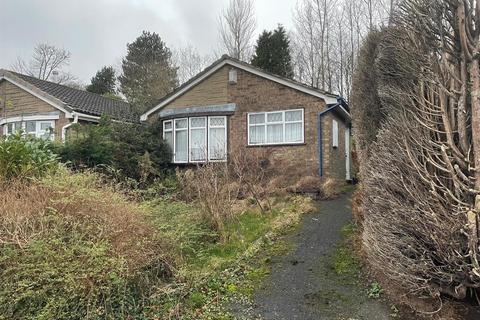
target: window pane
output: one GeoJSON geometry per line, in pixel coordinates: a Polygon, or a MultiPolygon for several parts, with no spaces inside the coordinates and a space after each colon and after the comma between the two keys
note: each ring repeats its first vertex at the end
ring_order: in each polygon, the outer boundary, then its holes
{"type": "Polygon", "coordinates": [[[265,122],[265,114],[250,114],[249,116],[249,120],[250,124],[260,124],[265,122]]]}
{"type": "Polygon", "coordinates": [[[265,142],[265,125],[262,125],[258,126],[250,126],[249,129],[249,143],[252,144],[260,144],[265,142]]]}
{"type": "Polygon", "coordinates": [[[210,160],[222,160],[226,158],[226,143],[225,128],[209,128],[209,144],[210,160]]]}
{"type": "Polygon", "coordinates": [[[164,134],[164,138],[167,143],[173,152],[173,132],[165,132],[164,134]]]}
{"type": "Polygon", "coordinates": [[[225,118],[223,117],[211,117],[210,120],[210,126],[223,127],[225,126],[225,118]]]}
{"type": "Polygon", "coordinates": [[[267,122],[279,122],[283,121],[282,118],[282,112],[279,112],[275,113],[268,113],[267,116],[267,122]]]}
{"type": "Polygon", "coordinates": [[[188,161],[188,132],[187,130],[183,130],[181,131],[176,131],[175,134],[175,161],[180,162],[184,162],[188,161]]]}
{"type": "Polygon", "coordinates": [[[26,132],[29,133],[35,133],[36,131],[36,122],[34,121],[26,121],[26,132]]]}
{"type": "Polygon", "coordinates": [[[187,119],[182,119],[178,120],[175,120],[175,125],[176,129],[187,128],[187,119]]]}
{"type": "Polygon", "coordinates": [[[203,118],[191,118],[190,126],[193,128],[204,128],[206,125],[206,118],[202,117],[203,118]]]}
{"type": "Polygon", "coordinates": [[[191,150],[190,149],[191,155],[191,160],[195,161],[199,161],[206,160],[207,149],[206,148],[206,129],[192,129],[191,132],[190,142],[191,150]]]}
{"type": "Polygon", "coordinates": [[[267,125],[267,143],[276,143],[283,142],[283,124],[277,124],[273,125],[267,125]]]}
{"type": "Polygon", "coordinates": [[[332,146],[334,147],[338,147],[338,122],[336,120],[332,120],[332,135],[333,133],[332,142],[332,146]]]}
{"type": "Polygon", "coordinates": [[[287,142],[302,142],[302,123],[286,123],[285,128],[286,143],[287,142]]]}
{"type": "Polygon", "coordinates": [[[294,111],[286,111],[285,114],[285,121],[301,121],[302,119],[302,112],[301,110],[298,110],[294,111]]]}
{"type": "Polygon", "coordinates": [[[8,123],[7,128],[7,134],[9,134],[13,133],[14,124],[12,123],[8,123]]]}
{"type": "Polygon", "coordinates": [[[50,122],[40,122],[40,131],[38,134],[39,137],[46,140],[51,138],[51,133],[52,123],[50,122]]]}
{"type": "Polygon", "coordinates": [[[164,123],[164,128],[165,130],[169,130],[172,129],[172,121],[167,121],[165,122],[164,123]]]}

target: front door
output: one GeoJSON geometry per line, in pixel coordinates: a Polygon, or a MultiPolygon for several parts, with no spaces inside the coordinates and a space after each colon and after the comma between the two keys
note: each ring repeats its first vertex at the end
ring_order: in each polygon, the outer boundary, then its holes
{"type": "Polygon", "coordinates": [[[348,127],[345,131],[345,156],[346,176],[346,180],[351,180],[351,174],[350,169],[351,171],[350,164],[350,130],[348,127]]]}

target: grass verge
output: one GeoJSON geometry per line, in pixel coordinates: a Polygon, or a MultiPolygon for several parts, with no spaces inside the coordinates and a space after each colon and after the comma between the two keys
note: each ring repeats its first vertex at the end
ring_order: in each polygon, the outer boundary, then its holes
{"type": "Polygon", "coordinates": [[[250,207],[237,214],[226,225],[229,237],[219,242],[219,236],[206,226],[193,206],[165,199],[148,204],[155,226],[176,245],[181,261],[176,272],[175,280],[167,285],[159,287],[157,291],[151,298],[151,307],[145,316],[154,318],[187,319],[234,319],[235,306],[242,305],[242,311],[247,310],[254,292],[261,284],[263,279],[270,271],[270,257],[286,251],[289,247],[278,238],[298,223],[303,213],[313,210],[312,202],[307,198],[296,196],[276,202],[271,211],[263,214],[256,208],[250,207]]]}

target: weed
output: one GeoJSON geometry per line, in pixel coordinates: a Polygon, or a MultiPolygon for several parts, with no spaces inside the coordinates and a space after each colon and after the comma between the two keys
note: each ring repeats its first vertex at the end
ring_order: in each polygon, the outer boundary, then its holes
{"type": "Polygon", "coordinates": [[[367,294],[369,298],[378,299],[383,291],[383,289],[379,283],[377,282],[373,282],[367,290],[367,294]]]}

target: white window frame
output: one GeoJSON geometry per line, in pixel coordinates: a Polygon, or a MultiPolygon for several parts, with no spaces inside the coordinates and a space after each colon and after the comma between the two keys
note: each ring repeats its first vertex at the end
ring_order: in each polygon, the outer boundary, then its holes
{"type": "Polygon", "coordinates": [[[332,121],[332,147],[334,148],[338,148],[339,144],[339,132],[338,123],[334,118],[332,121]]]}
{"type": "Polygon", "coordinates": [[[227,152],[228,154],[227,145],[227,139],[228,141],[227,132],[227,117],[225,116],[209,116],[208,119],[208,131],[207,140],[208,160],[210,162],[226,162],[227,160],[227,152]],[[212,159],[212,156],[210,152],[210,144],[209,144],[210,130],[212,128],[224,128],[224,135],[225,139],[224,144],[225,155],[224,159],[212,159]],[[223,118],[224,122],[224,126],[212,126],[211,123],[211,119],[215,119],[213,118],[223,118]]]}
{"type": "Polygon", "coordinates": [[[305,139],[304,138],[304,128],[305,124],[304,117],[304,108],[294,109],[280,110],[265,112],[257,112],[247,113],[247,146],[281,145],[303,144],[305,139]],[[302,122],[302,127],[301,132],[302,136],[301,141],[290,142],[286,141],[286,124],[295,123],[299,123],[302,122]],[[268,125],[274,125],[277,124],[283,124],[283,142],[267,142],[267,129],[268,125]],[[259,126],[264,126],[265,133],[264,131],[265,142],[261,143],[251,143],[250,138],[250,127],[257,127],[259,126]],[[290,121],[286,121],[285,113],[292,111],[301,111],[302,116],[301,120],[290,121]],[[258,115],[263,114],[265,118],[264,123],[250,124],[250,115],[258,115]],[[273,113],[282,113],[282,121],[268,122],[268,115],[273,113]]]}
{"type": "Polygon", "coordinates": [[[223,162],[227,161],[228,147],[227,125],[228,126],[227,120],[227,116],[199,116],[195,117],[176,118],[163,121],[163,129],[162,136],[165,141],[165,132],[172,132],[173,139],[172,144],[173,144],[172,153],[172,162],[178,164],[194,163],[217,162],[223,162]],[[207,158],[204,160],[192,160],[191,153],[191,119],[196,118],[206,118],[205,137],[207,152],[207,158]],[[209,137],[211,128],[224,128],[225,143],[224,141],[225,159],[212,159],[212,155],[210,153],[209,137]],[[188,161],[177,161],[175,155],[176,157],[176,131],[181,131],[184,130],[189,130],[187,135],[188,139],[188,161]],[[222,118],[224,122],[224,126],[211,126],[211,120],[216,118],[222,118]],[[176,121],[187,119],[187,128],[183,128],[179,129],[176,128],[176,121]],[[172,125],[171,129],[165,129],[167,123],[171,123],[172,125]]]}
{"type": "Polygon", "coordinates": [[[189,122],[188,118],[176,118],[174,119],[173,120],[173,151],[174,163],[188,163],[189,159],[188,152],[189,154],[189,136],[188,132],[189,128],[189,122]],[[177,131],[187,131],[187,160],[183,161],[177,161],[176,158],[177,151],[176,148],[176,135],[177,131]],[[176,124],[177,122],[182,120],[186,120],[187,124],[186,128],[183,128],[177,129],[176,124]]]}
{"type": "MultiPolygon", "coordinates": [[[[3,133],[7,136],[13,134],[8,132],[8,125],[13,124],[15,128],[12,130],[16,131],[22,129],[23,130],[25,135],[29,135],[30,134],[34,136],[36,137],[34,138],[42,138],[42,137],[45,132],[42,132],[41,127],[41,123],[47,123],[49,124],[51,129],[54,131],[55,129],[55,120],[38,120],[32,119],[34,120],[26,119],[28,120],[18,121],[6,122],[3,126],[3,133]],[[35,122],[35,131],[29,132],[26,131],[26,123],[31,121],[35,122]],[[16,128],[18,123],[20,123],[20,128],[16,128]]],[[[53,141],[55,136],[54,132],[51,132],[48,140],[53,141]]]]}
{"type": "Polygon", "coordinates": [[[202,116],[204,117],[189,117],[188,124],[188,128],[189,132],[188,137],[188,141],[189,149],[188,147],[189,158],[189,162],[192,163],[202,163],[207,161],[208,157],[208,121],[209,121],[208,117],[202,116]],[[205,159],[197,160],[192,159],[192,148],[193,144],[191,143],[192,131],[197,129],[203,129],[204,131],[204,136],[205,146],[207,149],[205,155],[205,159]],[[192,128],[191,123],[193,119],[198,119],[200,118],[205,119],[205,126],[203,127],[198,127],[192,128]]]}
{"type": "Polygon", "coordinates": [[[171,161],[173,162],[174,161],[175,143],[175,135],[173,130],[174,124],[173,125],[173,120],[167,120],[163,121],[163,130],[162,137],[166,142],[165,133],[167,132],[171,132],[172,136],[172,144],[171,148],[172,153],[172,157],[171,161]],[[166,125],[167,123],[171,123],[171,127],[170,129],[166,129],[166,125]]]}

